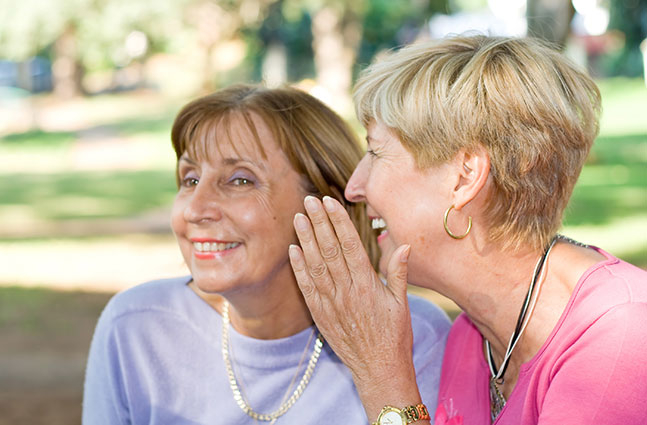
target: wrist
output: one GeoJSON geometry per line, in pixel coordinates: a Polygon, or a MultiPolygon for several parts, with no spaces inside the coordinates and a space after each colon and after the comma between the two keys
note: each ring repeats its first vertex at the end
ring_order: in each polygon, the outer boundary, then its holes
{"type": "Polygon", "coordinates": [[[373,420],[378,417],[385,405],[394,406],[400,408],[411,405],[416,405],[422,402],[417,383],[413,366],[407,370],[393,371],[379,377],[374,375],[370,378],[361,379],[356,376],[354,380],[361,400],[364,406],[369,419],[373,420]]]}
{"type": "Polygon", "coordinates": [[[424,421],[428,423],[430,416],[425,404],[419,403],[415,405],[409,405],[402,408],[387,405],[383,407],[377,418],[377,421],[372,423],[372,425],[405,425],[417,423],[424,421]]]}

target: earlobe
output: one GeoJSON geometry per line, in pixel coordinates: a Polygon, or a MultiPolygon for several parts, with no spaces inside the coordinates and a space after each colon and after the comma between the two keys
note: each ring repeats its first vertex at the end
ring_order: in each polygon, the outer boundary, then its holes
{"type": "Polygon", "coordinates": [[[459,170],[458,183],[454,191],[454,209],[459,210],[477,196],[485,186],[490,172],[490,160],[488,152],[483,145],[479,144],[471,149],[461,149],[457,155],[456,159],[460,165],[459,170]]]}

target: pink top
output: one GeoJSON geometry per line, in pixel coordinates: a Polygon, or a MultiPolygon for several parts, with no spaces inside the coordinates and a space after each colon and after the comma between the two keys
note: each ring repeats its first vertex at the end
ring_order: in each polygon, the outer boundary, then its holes
{"type": "MultiPolygon", "coordinates": [[[[620,425],[647,424],[647,272],[616,258],[602,250],[595,248],[608,259],[593,266],[582,275],[558,323],[542,347],[530,361],[522,365],[519,377],[506,405],[494,423],[498,425],[517,424],[620,425]]],[[[490,425],[489,370],[484,354],[483,338],[464,312],[456,320],[451,329],[444,355],[435,425],[490,425]]]]}

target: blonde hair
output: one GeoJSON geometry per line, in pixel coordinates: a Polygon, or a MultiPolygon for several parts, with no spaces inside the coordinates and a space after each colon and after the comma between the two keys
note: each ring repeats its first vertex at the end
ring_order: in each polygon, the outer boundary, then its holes
{"type": "MultiPolygon", "coordinates": [[[[240,84],[229,87],[192,101],[179,112],[173,124],[171,132],[172,143],[178,160],[186,151],[194,157],[208,157],[212,144],[218,147],[219,139],[215,136],[219,129],[230,135],[232,119],[240,118],[252,135],[261,153],[265,157],[264,141],[260,139],[251,114],[260,117],[270,130],[276,143],[302,178],[303,190],[318,197],[329,196],[338,200],[347,210],[375,267],[379,259],[379,252],[374,232],[371,228],[364,204],[354,204],[346,201],[343,195],[346,184],[363,154],[356,136],[339,116],[316,98],[300,90],[288,87],[271,89],[258,86],[240,84]]],[[[235,147],[234,137],[224,138],[235,147]]],[[[179,186],[179,177],[176,170],[176,179],[179,186]]]]}
{"type": "Polygon", "coordinates": [[[536,39],[475,36],[460,36],[435,42],[427,42],[407,46],[365,69],[355,87],[354,97],[358,119],[366,126],[374,119],[383,123],[397,135],[405,148],[413,155],[418,167],[425,168],[448,161],[461,149],[469,150],[481,144],[490,155],[492,187],[486,206],[485,219],[491,241],[501,242],[507,248],[517,248],[522,244],[529,244],[535,248],[544,247],[560,227],[563,213],[588,153],[597,134],[600,109],[600,95],[594,81],[554,49],[536,39]]]}

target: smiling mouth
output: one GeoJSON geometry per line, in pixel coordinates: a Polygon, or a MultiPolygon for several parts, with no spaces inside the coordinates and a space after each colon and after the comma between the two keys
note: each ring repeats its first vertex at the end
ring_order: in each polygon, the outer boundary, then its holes
{"type": "Polygon", "coordinates": [[[371,221],[371,227],[376,231],[377,235],[377,239],[378,243],[384,239],[387,236],[388,232],[385,220],[380,217],[370,217],[371,221]]]}
{"type": "Polygon", "coordinates": [[[235,248],[241,244],[238,242],[230,242],[226,243],[222,242],[193,242],[194,249],[198,252],[205,253],[220,252],[235,248]]]}
{"type": "Polygon", "coordinates": [[[371,225],[374,230],[385,229],[386,227],[386,223],[385,223],[384,219],[377,217],[373,217],[371,220],[371,225]]]}

